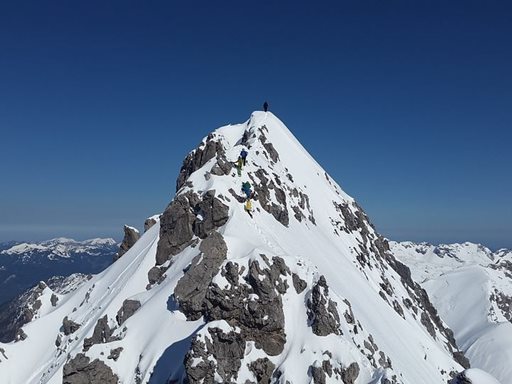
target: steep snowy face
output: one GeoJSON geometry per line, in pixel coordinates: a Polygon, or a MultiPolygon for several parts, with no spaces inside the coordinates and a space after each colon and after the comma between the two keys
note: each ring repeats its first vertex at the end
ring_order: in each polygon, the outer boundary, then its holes
{"type": "Polygon", "coordinates": [[[241,371],[253,380],[246,368],[255,365],[255,357],[245,356],[246,346],[252,342],[266,371],[295,383],[316,376],[318,380],[339,380],[328,367],[337,367],[340,372],[351,367],[363,383],[381,372],[383,377],[398,381],[407,369],[415,380],[427,380],[428,374],[415,365],[425,357],[424,349],[436,348],[428,357],[435,360],[446,353],[444,367],[435,371],[440,380],[455,368],[453,357],[466,364],[425,293],[410,277],[408,270],[389,254],[387,244],[374,230],[361,208],[328,176],[280,121],[271,114],[255,113],[246,124],[224,127],[212,133],[185,159],[177,183],[177,196],[162,216],[156,266],[151,270],[150,285],[158,282],[183,250],[214,234],[221,234],[210,247],[218,251],[211,258],[208,251],[200,252],[176,287],[174,293],[176,304],[190,320],[205,319],[208,325],[194,338],[192,350],[187,356],[186,373],[189,379],[219,375],[225,380],[237,379],[241,371]],[[217,334],[212,330],[219,320],[225,322],[232,328],[222,330],[238,345],[237,369],[223,376],[222,355],[212,369],[207,356],[216,356],[217,334]],[[416,364],[403,354],[403,350],[393,356],[407,326],[418,342],[416,364]],[[349,343],[346,349],[356,356],[351,359],[334,356],[324,343],[324,337],[329,337],[332,343],[349,343]],[[252,202],[253,218],[244,212],[245,195],[241,188],[248,181],[254,194],[252,202]],[[234,164],[242,150],[248,150],[247,162],[239,173],[234,164]],[[396,325],[396,329],[388,329],[374,316],[377,312],[396,325]],[[307,372],[294,370],[295,365],[310,365],[307,372]],[[358,310],[367,317],[364,321],[357,318],[358,310]]]}
{"type": "Polygon", "coordinates": [[[427,291],[435,306],[453,331],[458,344],[465,352],[473,367],[480,368],[488,372],[504,383],[509,382],[512,375],[511,363],[512,356],[512,258],[509,250],[500,250],[494,253],[479,245],[468,243],[437,246],[422,244],[390,242],[391,249],[397,258],[411,267],[412,275],[421,279],[422,285],[427,291]],[[440,248],[450,251],[451,257],[445,257],[431,251],[440,248]]]}
{"type": "Polygon", "coordinates": [[[44,306],[53,293],[45,292],[42,301],[45,311],[22,328],[24,338],[12,344],[1,344],[0,373],[11,383],[166,383],[175,382],[202,383],[225,382],[256,383],[445,383],[466,365],[465,356],[458,351],[451,332],[439,318],[426,293],[411,277],[409,269],[393,258],[385,240],[375,232],[364,212],[319,166],[278,118],[270,113],[255,112],[246,123],[222,127],[211,133],[186,157],[178,178],[176,196],[163,213],[130,249],[108,269],[81,284],[76,290],[59,296],[55,306],[44,306]],[[243,148],[248,152],[246,164],[240,167],[235,164],[243,148]],[[22,373],[14,367],[22,360],[35,369],[22,373]],[[242,191],[243,182],[251,184],[242,191]]]}

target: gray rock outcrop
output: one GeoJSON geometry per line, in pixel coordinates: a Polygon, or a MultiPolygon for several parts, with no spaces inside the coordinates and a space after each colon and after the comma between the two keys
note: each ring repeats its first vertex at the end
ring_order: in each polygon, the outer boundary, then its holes
{"type": "Polygon", "coordinates": [[[255,173],[255,177],[260,180],[258,181],[251,176],[252,181],[257,199],[264,210],[269,213],[279,222],[284,226],[288,226],[289,222],[286,193],[278,185],[268,174],[263,168],[257,170],[255,173]],[[277,203],[272,200],[271,193],[273,189],[277,200],[277,203]]]}
{"type": "Polygon", "coordinates": [[[222,272],[231,284],[230,289],[222,289],[214,284],[209,289],[206,296],[206,306],[205,316],[207,320],[217,320],[224,319],[232,325],[241,327],[243,339],[255,341],[257,347],[263,349],[269,356],[275,356],[282,352],[286,339],[284,327],[284,314],[281,296],[288,288],[286,280],[281,278],[291,273],[281,257],[273,257],[273,263],[267,268],[261,268],[257,260],[251,261],[247,272],[244,277],[245,283],[240,283],[239,276],[240,271],[237,264],[228,262],[222,272]],[[248,299],[255,294],[258,298],[248,299]]]}
{"type": "Polygon", "coordinates": [[[176,197],[167,208],[161,217],[160,234],[156,257],[157,265],[163,264],[173,256],[180,252],[192,243],[194,235],[200,238],[205,238],[216,229],[220,227],[226,223],[228,219],[229,207],[216,197],[214,190],[209,190],[201,197],[195,193],[190,191],[176,197]]]}
{"type": "Polygon", "coordinates": [[[473,381],[466,376],[465,372],[460,372],[448,383],[451,384],[479,384],[477,383],[473,383],[473,381]]]}
{"type": "Polygon", "coordinates": [[[114,256],[113,261],[115,262],[127,252],[140,238],[140,234],[138,230],[132,227],[125,225],[124,228],[124,237],[119,250],[114,256]]]}
{"type": "Polygon", "coordinates": [[[111,350],[109,356],[108,355],[107,359],[113,359],[111,360],[117,361],[120,356],[121,352],[125,349],[123,347],[119,347],[111,350]]]}
{"type": "Polygon", "coordinates": [[[106,343],[117,340],[116,338],[112,336],[114,330],[109,327],[107,314],[105,316],[99,319],[94,329],[93,334],[90,338],[85,338],[83,345],[83,350],[86,351],[95,344],[99,344],[106,343]]]}
{"type": "Polygon", "coordinates": [[[2,309],[0,311],[0,341],[5,343],[17,340],[23,340],[27,337],[21,329],[24,325],[32,321],[34,317],[42,305],[40,297],[48,286],[42,281],[27,291],[18,296],[10,302],[4,304],[2,309]]]}
{"type": "Polygon", "coordinates": [[[63,370],[63,384],[119,384],[119,379],[103,361],[96,359],[91,362],[89,357],[81,353],[79,353],[65,364],[63,370]]]}
{"type": "Polygon", "coordinates": [[[227,254],[227,246],[221,234],[214,232],[202,241],[199,247],[201,254],[196,257],[184,275],[178,282],[174,291],[174,296],[180,306],[180,308],[185,314],[189,320],[197,320],[202,316],[203,312],[204,300],[209,286],[214,276],[218,273],[219,269],[227,254]]]}
{"type": "Polygon", "coordinates": [[[67,316],[65,316],[62,323],[63,334],[67,336],[75,332],[80,328],[80,324],[77,323],[71,320],[69,320],[67,316]]]}
{"type": "Polygon", "coordinates": [[[311,296],[307,303],[308,309],[308,318],[313,331],[317,336],[326,336],[330,334],[340,334],[340,317],[337,308],[336,303],[329,298],[329,292],[327,283],[324,276],[322,275],[312,289],[311,296]]]}
{"type": "Polygon", "coordinates": [[[205,338],[205,343],[196,337],[192,342],[192,346],[185,359],[185,364],[187,377],[189,384],[210,383],[214,383],[213,378],[217,375],[222,378],[222,382],[229,383],[236,382],[242,359],[244,355],[245,343],[240,334],[233,331],[226,333],[222,330],[218,328],[208,328],[210,338],[205,338]],[[208,357],[214,357],[214,362],[208,357]]]}
{"type": "Polygon", "coordinates": [[[258,384],[270,384],[275,369],[275,365],[267,358],[260,358],[252,362],[249,366],[249,370],[253,373],[256,378],[258,384]]]}
{"type": "Polygon", "coordinates": [[[307,285],[306,281],[302,280],[297,274],[293,273],[292,276],[292,280],[296,293],[299,294],[303,292],[307,286],[307,285]]]}
{"type": "Polygon", "coordinates": [[[348,367],[341,370],[341,376],[343,383],[348,384],[354,384],[356,380],[359,375],[360,371],[359,365],[357,363],[353,362],[348,367]]]}
{"type": "Polygon", "coordinates": [[[215,139],[215,134],[209,134],[205,141],[201,143],[199,147],[190,153],[183,162],[176,184],[176,193],[185,185],[188,178],[192,173],[199,169],[209,161],[215,157],[217,160],[216,166],[212,169],[212,174],[229,174],[232,168],[232,164],[227,161],[225,157],[225,151],[221,143],[215,139]]]}
{"type": "Polygon", "coordinates": [[[128,299],[123,301],[123,303],[116,316],[116,320],[119,326],[120,326],[130,317],[141,307],[141,303],[137,300],[132,300],[128,299]]]}
{"type": "Polygon", "coordinates": [[[155,216],[153,216],[148,218],[147,218],[144,223],[144,232],[146,232],[153,226],[157,223],[157,220],[155,216]]]}

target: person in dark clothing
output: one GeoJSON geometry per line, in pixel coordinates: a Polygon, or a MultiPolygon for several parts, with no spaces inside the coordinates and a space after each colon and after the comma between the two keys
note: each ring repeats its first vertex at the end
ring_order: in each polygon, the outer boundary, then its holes
{"type": "Polygon", "coordinates": [[[265,101],[263,105],[264,112],[267,112],[268,110],[269,105],[267,101],[265,101]]]}
{"type": "Polygon", "coordinates": [[[250,198],[252,194],[251,185],[247,180],[246,182],[242,183],[242,190],[246,195],[247,198],[250,198]]]}
{"type": "Polygon", "coordinates": [[[241,154],[240,152],[240,157],[242,161],[243,166],[247,165],[246,164],[246,160],[248,153],[245,149],[242,149],[241,154]]]}

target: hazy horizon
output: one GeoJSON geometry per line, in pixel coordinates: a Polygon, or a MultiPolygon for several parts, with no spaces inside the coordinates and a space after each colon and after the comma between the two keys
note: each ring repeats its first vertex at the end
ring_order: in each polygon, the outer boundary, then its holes
{"type": "Polygon", "coordinates": [[[0,154],[0,240],[39,240],[62,236],[77,238],[110,237],[120,240],[124,223],[142,229],[144,218],[163,211],[175,193],[175,181],[184,158],[209,132],[222,125],[243,122],[268,99],[273,111],[328,173],[363,207],[379,232],[391,239],[450,243],[470,241],[493,248],[512,247],[512,150],[512,57],[510,50],[512,4],[445,2],[328,2],[312,5],[299,2],[260,2],[249,9],[245,3],[235,2],[196,4],[100,2],[95,0],[85,3],[4,2],[0,7],[0,85],[0,123],[3,145],[0,154]]]}

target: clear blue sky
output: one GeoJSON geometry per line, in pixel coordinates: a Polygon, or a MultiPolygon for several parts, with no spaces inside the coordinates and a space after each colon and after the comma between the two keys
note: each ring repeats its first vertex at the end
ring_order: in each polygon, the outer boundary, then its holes
{"type": "Polygon", "coordinates": [[[213,1],[132,1],[3,1],[0,7],[0,241],[15,239],[35,240],[58,236],[84,237],[112,236],[120,240],[124,223],[141,227],[145,217],[162,211],[174,194],[175,180],[184,157],[209,131],[227,123],[243,122],[267,98],[274,113],[284,121],[316,159],[363,206],[380,232],[393,239],[437,242],[474,241],[493,247],[512,247],[512,22],[512,5],[504,1],[234,1],[213,1]]]}

